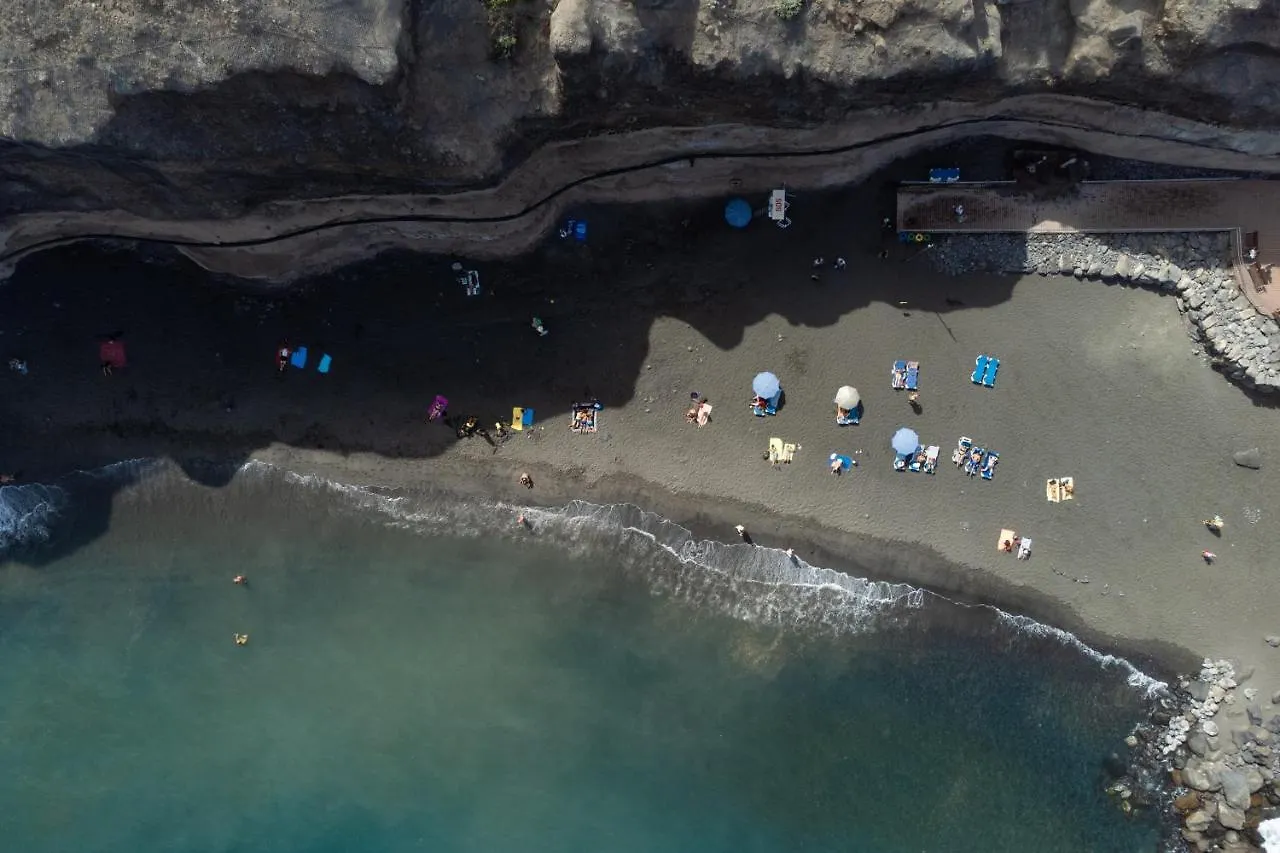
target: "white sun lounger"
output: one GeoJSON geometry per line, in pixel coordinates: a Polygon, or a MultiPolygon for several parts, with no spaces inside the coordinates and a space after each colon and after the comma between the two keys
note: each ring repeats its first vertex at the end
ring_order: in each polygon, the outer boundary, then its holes
{"type": "Polygon", "coordinates": [[[1024,537],[1020,540],[1016,556],[1020,560],[1028,560],[1031,554],[1032,541],[1029,537],[1024,537]]]}

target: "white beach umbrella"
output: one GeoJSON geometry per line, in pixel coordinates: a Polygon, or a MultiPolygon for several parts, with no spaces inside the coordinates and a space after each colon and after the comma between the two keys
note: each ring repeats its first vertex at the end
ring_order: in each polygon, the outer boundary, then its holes
{"type": "Polygon", "coordinates": [[[847,410],[852,410],[858,406],[860,402],[860,396],[855,387],[845,385],[838,389],[835,396],[834,403],[842,409],[847,410]]]}

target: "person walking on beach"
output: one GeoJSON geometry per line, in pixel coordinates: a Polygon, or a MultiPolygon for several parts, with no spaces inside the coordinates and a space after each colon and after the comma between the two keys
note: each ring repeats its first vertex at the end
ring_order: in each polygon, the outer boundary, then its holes
{"type": "Polygon", "coordinates": [[[247,576],[241,574],[237,574],[233,579],[233,583],[236,585],[246,587],[248,586],[248,581],[247,576]]]}
{"type": "Polygon", "coordinates": [[[528,489],[533,489],[533,481],[530,475],[526,472],[520,475],[519,481],[521,485],[528,489]]]}
{"type": "Polygon", "coordinates": [[[920,396],[918,391],[910,391],[907,397],[908,403],[914,414],[918,415],[922,413],[922,407],[919,401],[920,396]]]}
{"type": "Polygon", "coordinates": [[[754,541],[744,526],[740,524],[735,526],[735,530],[739,535],[743,542],[749,545],[754,545],[754,541]]]}
{"type": "Polygon", "coordinates": [[[1208,550],[1204,550],[1201,555],[1204,560],[1207,564],[1213,564],[1217,558],[1216,554],[1208,550]]]}

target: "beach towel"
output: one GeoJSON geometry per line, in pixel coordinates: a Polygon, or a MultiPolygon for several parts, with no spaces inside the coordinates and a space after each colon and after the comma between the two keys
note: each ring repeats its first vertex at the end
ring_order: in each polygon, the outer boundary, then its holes
{"type": "Polygon", "coordinates": [[[433,421],[444,415],[447,411],[449,402],[447,398],[442,395],[436,395],[428,411],[428,421],[433,421]]]}
{"type": "Polygon", "coordinates": [[[515,431],[522,431],[533,426],[534,422],[534,409],[530,408],[517,407],[513,407],[512,412],[511,428],[515,431]]]}
{"type": "Polygon", "coordinates": [[[327,374],[331,368],[332,359],[330,355],[326,353],[327,354],[322,355],[317,368],[318,372],[322,374],[327,374]]]}
{"type": "Polygon", "coordinates": [[[308,351],[306,346],[301,346],[294,350],[290,357],[290,362],[294,368],[305,369],[308,358],[308,351]]]}
{"type": "Polygon", "coordinates": [[[1061,501],[1069,501],[1074,499],[1074,477],[1059,477],[1061,497],[1061,501]]]}
{"type": "Polygon", "coordinates": [[[783,461],[783,442],[781,438],[777,437],[770,437],[768,444],[768,459],[772,464],[777,464],[783,461]]]}
{"type": "Polygon", "coordinates": [[[100,362],[113,368],[124,368],[127,364],[125,347],[124,342],[112,339],[100,343],[100,362]]]}
{"type": "Polygon", "coordinates": [[[699,427],[705,426],[709,421],[709,416],[713,408],[711,404],[704,402],[699,405],[697,412],[696,421],[699,427]]]}
{"type": "Polygon", "coordinates": [[[997,545],[998,552],[1007,553],[1012,552],[1017,533],[1010,529],[1001,529],[997,545]]]}
{"type": "Polygon", "coordinates": [[[790,442],[783,445],[782,456],[782,462],[789,463],[793,462],[795,454],[799,446],[790,442]]]}
{"type": "Polygon", "coordinates": [[[1048,502],[1057,503],[1061,502],[1061,485],[1059,479],[1048,479],[1046,482],[1046,498],[1048,502]]]}

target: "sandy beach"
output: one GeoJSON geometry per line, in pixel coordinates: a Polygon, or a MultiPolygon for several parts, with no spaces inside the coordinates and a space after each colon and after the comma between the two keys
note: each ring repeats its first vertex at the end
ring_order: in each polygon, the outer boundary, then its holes
{"type": "Polygon", "coordinates": [[[518,502],[631,501],[724,540],[745,523],[758,543],[792,549],[811,562],[906,582],[1043,620],[1167,674],[1192,668],[1202,655],[1235,659],[1263,701],[1280,687],[1280,653],[1263,640],[1274,632],[1271,521],[1280,491],[1270,472],[1276,415],[1224,381],[1187,337],[1172,300],[1147,291],[1058,278],[942,278],[885,238],[886,187],[796,199],[787,232],[758,221],[743,233],[723,226],[720,204],[591,210],[591,240],[584,246],[555,241],[520,261],[476,263],[484,290],[466,297],[447,258],[402,256],[354,267],[285,295],[230,291],[174,258],[98,253],[84,245],[30,258],[0,293],[0,355],[28,360],[30,375],[0,374],[0,412],[7,426],[0,467],[31,481],[132,456],[169,456],[178,461],[261,459],[345,481],[411,488],[426,483],[518,502]],[[495,420],[519,404],[537,409],[538,427],[495,448],[424,420],[434,394],[449,396],[453,415],[495,420]],[[889,437],[904,424],[943,449],[937,476],[893,472],[889,437]],[[948,460],[961,434],[1002,454],[992,482],[964,477],[948,460]],[[787,402],[774,418],[754,418],[748,408],[751,378],[763,369],[780,376],[787,402]],[[333,372],[276,371],[274,349],[284,340],[333,355],[333,372]],[[889,366],[898,357],[921,361],[921,414],[890,388],[889,366]],[[866,406],[861,426],[836,427],[830,401],[843,383],[857,386],[866,406]],[[108,378],[98,371],[97,336],[122,331],[131,364],[108,378]],[[591,396],[603,402],[599,433],[580,436],[567,430],[569,403],[591,396]],[[994,548],[1002,526],[1034,539],[1033,557],[1020,562],[994,548]],[[978,352],[1002,359],[996,389],[976,388],[968,378],[978,352]],[[773,467],[760,458],[771,435],[799,445],[794,464],[773,467]],[[1074,476],[1076,500],[1054,506],[1044,499],[1046,477],[1074,476]],[[682,417],[694,391],[714,404],[711,424],[697,429],[682,417]],[[855,453],[860,467],[841,478],[827,472],[831,452],[855,453]],[[1237,467],[1232,452],[1260,447],[1264,470],[1237,467]],[[1200,524],[1216,512],[1227,520],[1220,540],[1200,524]],[[531,493],[516,482],[521,470],[535,477],[531,493]],[[529,327],[533,315],[546,322],[545,338],[529,327]],[[1200,559],[1205,548],[1220,555],[1212,566],[1200,559]],[[828,261],[812,281],[814,257],[828,261]]]}

